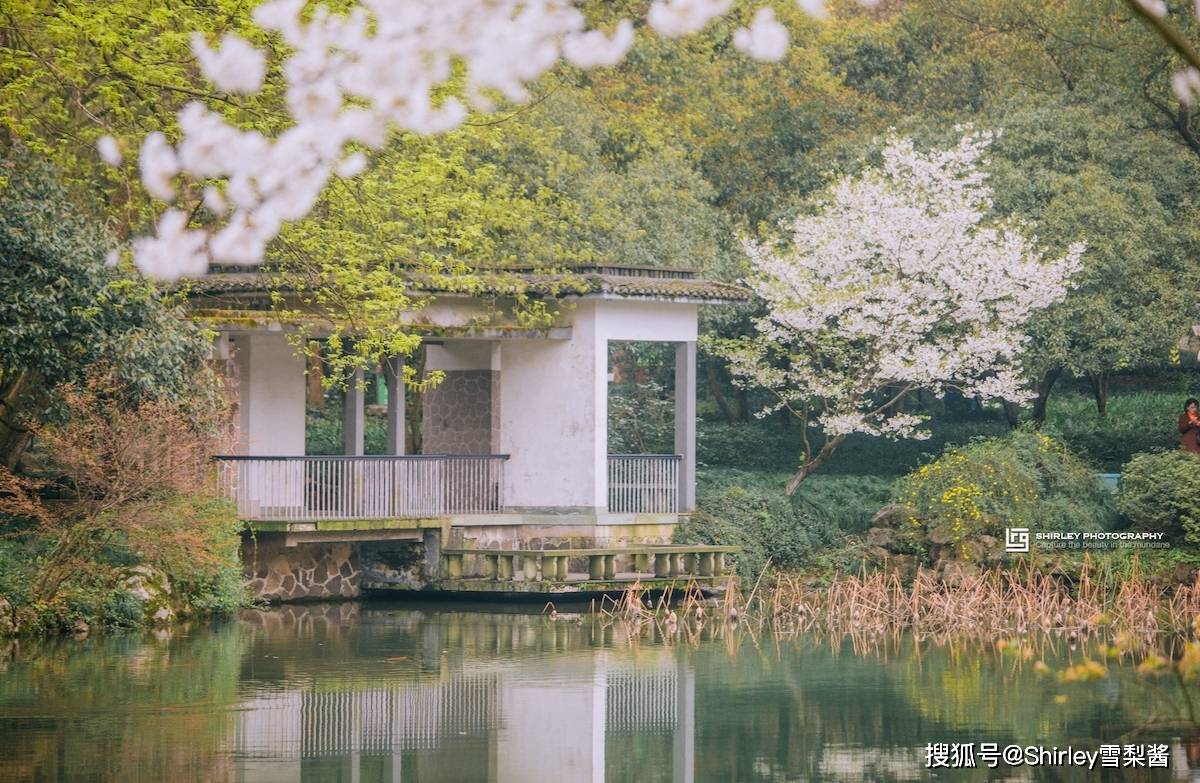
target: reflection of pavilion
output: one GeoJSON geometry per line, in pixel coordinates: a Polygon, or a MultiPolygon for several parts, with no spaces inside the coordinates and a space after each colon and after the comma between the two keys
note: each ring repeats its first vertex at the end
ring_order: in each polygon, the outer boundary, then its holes
{"type": "Polygon", "coordinates": [[[258,696],[241,703],[234,736],[240,780],[256,783],[309,780],[373,781],[487,781],[491,783],[528,783],[532,781],[604,781],[607,737],[622,735],[672,735],[673,781],[693,780],[694,682],[692,668],[666,650],[633,663],[605,653],[498,663],[446,680],[327,692],[291,690],[258,696]]]}

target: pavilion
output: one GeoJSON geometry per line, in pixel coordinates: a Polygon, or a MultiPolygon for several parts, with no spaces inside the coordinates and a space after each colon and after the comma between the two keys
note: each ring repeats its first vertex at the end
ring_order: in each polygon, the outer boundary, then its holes
{"type": "MultiPolygon", "coordinates": [[[[222,490],[236,501],[238,512],[259,533],[281,533],[284,544],[420,539],[425,528],[484,546],[520,545],[524,539],[565,537],[574,542],[669,539],[671,527],[695,506],[696,434],[696,344],[700,306],[744,302],[746,293],[736,286],[699,279],[691,270],[605,266],[571,269],[571,286],[554,285],[554,322],[535,328],[521,327],[504,292],[469,295],[429,290],[423,307],[401,317],[423,336],[426,371],[442,370],[445,380],[422,395],[422,453],[414,455],[405,438],[405,396],[402,356],[386,360],[388,434],[386,454],[364,455],[364,394],[360,374],[347,384],[342,421],[342,456],[305,454],[306,359],[289,338],[289,322],[276,317],[265,272],[217,272],[187,284],[190,309],[219,333],[214,357],[224,362],[237,398],[238,452],[217,459],[222,490]],[[652,341],[674,345],[674,450],[665,454],[611,454],[608,450],[609,342],[652,341]]],[[[530,291],[546,286],[546,280],[529,273],[530,291]]]]}

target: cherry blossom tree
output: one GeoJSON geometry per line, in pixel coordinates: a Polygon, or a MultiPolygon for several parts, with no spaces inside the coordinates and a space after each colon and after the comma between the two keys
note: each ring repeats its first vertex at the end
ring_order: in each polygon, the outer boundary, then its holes
{"type": "Polygon", "coordinates": [[[1020,368],[1021,351],[1029,339],[1024,329],[1032,314],[1064,298],[1085,247],[1076,242],[1062,258],[1046,259],[1019,223],[991,218],[991,194],[979,165],[993,135],[972,132],[951,149],[919,153],[910,139],[890,138],[882,153],[882,166],[831,185],[812,214],[801,215],[790,225],[790,242],[784,247],[750,241],[745,244],[754,272],[751,285],[767,306],[753,338],[718,343],[739,382],[772,390],[778,401],[762,414],[785,408],[800,419],[804,432],[804,455],[787,488],[789,495],[853,433],[896,438],[928,438],[924,416],[901,410],[901,402],[920,389],[939,396],[952,387],[971,397],[1017,401],[1029,399],[1020,368]],[[808,433],[817,427],[823,434],[823,444],[813,452],[808,433]]]}

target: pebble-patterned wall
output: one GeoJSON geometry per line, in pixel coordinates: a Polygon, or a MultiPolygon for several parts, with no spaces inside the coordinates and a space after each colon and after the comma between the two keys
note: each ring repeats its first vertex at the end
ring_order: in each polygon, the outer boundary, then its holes
{"type": "Polygon", "coordinates": [[[493,390],[497,388],[495,374],[492,370],[458,370],[446,372],[444,380],[423,395],[422,450],[428,454],[491,454],[493,425],[499,411],[493,400],[493,390]]]}

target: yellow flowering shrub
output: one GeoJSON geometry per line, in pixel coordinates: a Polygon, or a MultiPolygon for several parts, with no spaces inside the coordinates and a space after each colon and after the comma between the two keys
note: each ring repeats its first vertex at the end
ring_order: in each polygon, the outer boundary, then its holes
{"type": "Polygon", "coordinates": [[[1092,469],[1058,441],[1040,432],[1023,429],[1004,437],[980,440],[964,446],[948,448],[941,456],[899,480],[893,490],[893,501],[909,510],[900,535],[920,551],[931,538],[957,548],[961,556],[967,556],[966,544],[986,535],[1002,538],[1006,527],[1054,530],[1093,530],[1111,527],[1117,520],[1112,499],[1092,469]]]}

